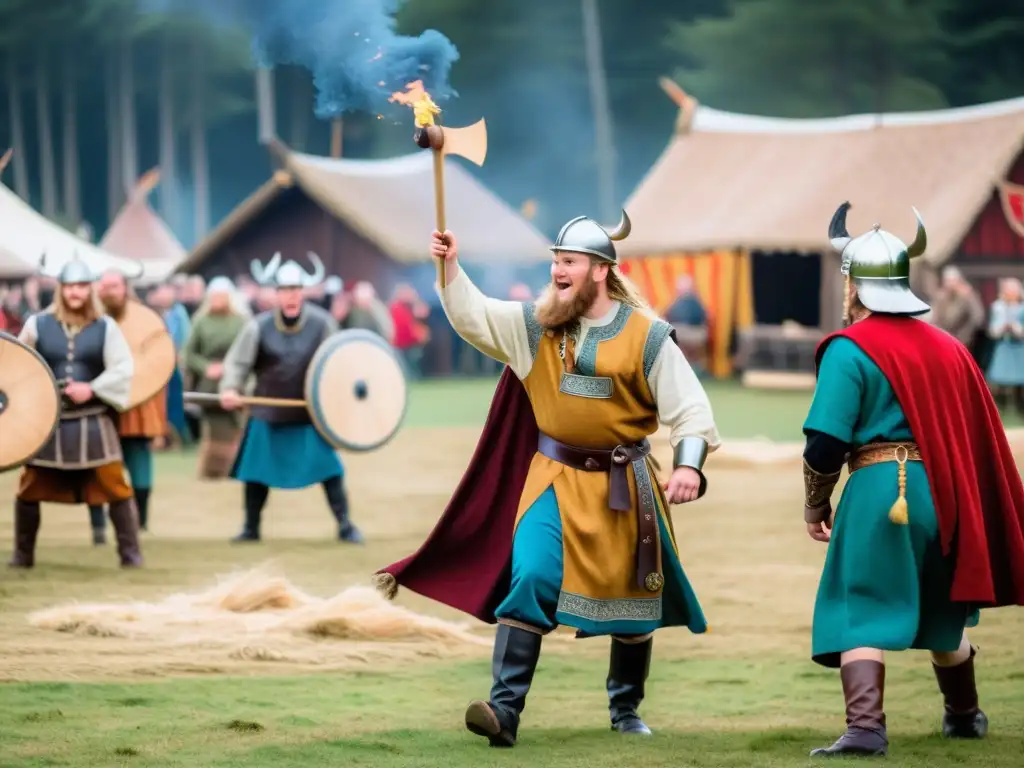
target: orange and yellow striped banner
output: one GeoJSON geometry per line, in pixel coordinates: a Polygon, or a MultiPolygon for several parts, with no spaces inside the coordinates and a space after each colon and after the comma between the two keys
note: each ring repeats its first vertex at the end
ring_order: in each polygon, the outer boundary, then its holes
{"type": "Polygon", "coordinates": [[[630,278],[657,312],[662,315],[676,299],[676,283],[681,275],[691,275],[695,288],[708,316],[710,348],[708,352],[710,373],[717,377],[730,376],[733,367],[730,346],[734,331],[752,326],[754,318],[750,254],[741,251],[717,251],[694,253],[680,252],[653,257],[625,260],[621,265],[622,272],[630,278]]]}

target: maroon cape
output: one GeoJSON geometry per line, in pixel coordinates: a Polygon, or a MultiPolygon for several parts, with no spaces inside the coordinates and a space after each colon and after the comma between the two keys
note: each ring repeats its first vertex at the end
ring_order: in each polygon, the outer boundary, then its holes
{"type": "Polygon", "coordinates": [[[532,459],[537,450],[539,431],[533,411],[522,382],[506,367],[499,381],[482,433],[468,468],[437,525],[417,552],[379,571],[393,575],[398,585],[462,611],[488,623],[495,623],[494,611],[508,592],[514,526],[521,494],[532,459]]]}
{"type": "Polygon", "coordinates": [[[936,509],[943,554],[954,556],[955,568],[950,600],[990,607],[1024,604],[1024,489],[996,406],[981,372],[968,350],[955,337],[912,317],[873,315],[823,339],[817,350],[815,363],[819,366],[826,346],[836,337],[848,337],[874,361],[892,387],[920,449],[936,509]]]}

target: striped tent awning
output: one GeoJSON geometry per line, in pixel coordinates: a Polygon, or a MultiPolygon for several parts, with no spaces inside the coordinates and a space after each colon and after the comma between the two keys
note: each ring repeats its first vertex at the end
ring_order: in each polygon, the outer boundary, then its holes
{"type": "Polygon", "coordinates": [[[743,251],[716,251],[712,252],[681,252],[622,260],[621,271],[634,282],[650,304],[660,315],[664,314],[676,298],[676,283],[682,275],[691,275],[695,288],[708,316],[709,344],[708,356],[710,372],[717,377],[729,376],[733,369],[730,347],[734,332],[752,326],[754,319],[751,262],[749,254],[743,251]]]}

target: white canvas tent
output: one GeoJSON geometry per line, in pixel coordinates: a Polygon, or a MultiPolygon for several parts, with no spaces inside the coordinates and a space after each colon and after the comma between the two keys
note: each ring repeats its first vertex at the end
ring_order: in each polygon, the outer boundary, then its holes
{"type": "MultiPolygon", "coordinates": [[[[99,272],[109,268],[123,269],[127,274],[134,274],[138,269],[137,263],[129,259],[121,258],[82,239],[41,215],[6,186],[0,183],[0,279],[19,279],[38,273],[42,255],[46,254],[46,272],[54,273],[70,260],[77,256],[99,272]]],[[[177,265],[171,260],[156,259],[143,262],[144,275],[135,282],[145,285],[165,279],[177,265]]]]}

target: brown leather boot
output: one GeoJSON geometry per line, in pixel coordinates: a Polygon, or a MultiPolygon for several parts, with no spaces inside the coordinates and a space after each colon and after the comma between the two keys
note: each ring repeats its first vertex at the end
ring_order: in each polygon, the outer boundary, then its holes
{"type": "Polygon", "coordinates": [[[138,531],[138,522],[134,499],[111,502],[109,506],[109,517],[116,533],[117,547],[122,567],[140,567],[143,563],[139,542],[138,531]]]}
{"type": "Polygon", "coordinates": [[[16,499],[14,511],[14,542],[15,546],[12,558],[9,562],[9,567],[20,568],[34,568],[34,552],[41,519],[40,506],[39,502],[27,502],[16,499]]]}
{"type": "Polygon", "coordinates": [[[974,659],[977,649],[972,645],[969,658],[960,664],[952,667],[942,667],[932,664],[939,688],[944,698],[944,712],[942,724],[943,736],[949,738],[972,739],[984,738],[987,733],[988,725],[987,716],[979,707],[974,668],[974,659]]]}
{"type": "Polygon", "coordinates": [[[813,750],[809,755],[826,757],[839,756],[883,756],[887,754],[888,743],[883,705],[885,673],[884,663],[870,660],[859,660],[841,666],[841,678],[846,702],[847,730],[832,746],[813,750]]]}

